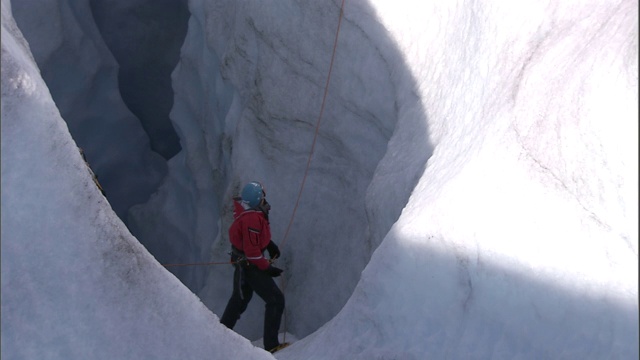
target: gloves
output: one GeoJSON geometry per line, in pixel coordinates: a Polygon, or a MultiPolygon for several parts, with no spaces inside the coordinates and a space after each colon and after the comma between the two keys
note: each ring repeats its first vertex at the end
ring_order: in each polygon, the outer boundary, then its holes
{"type": "Polygon", "coordinates": [[[267,250],[271,259],[275,259],[280,257],[281,254],[277,245],[272,241],[271,240],[267,246],[267,250]]]}
{"type": "Polygon", "coordinates": [[[269,265],[269,267],[264,271],[268,272],[266,273],[272,277],[276,277],[280,276],[283,271],[282,269],[269,265]]]}

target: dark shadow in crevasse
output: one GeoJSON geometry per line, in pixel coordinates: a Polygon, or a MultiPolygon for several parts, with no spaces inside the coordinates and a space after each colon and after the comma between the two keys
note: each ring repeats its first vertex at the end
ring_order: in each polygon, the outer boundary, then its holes
{"type": "Polygon", "coordinates": [[[123,2],[115,3],[109,0],[91,0],[90,5],[95,22],[104,40],[120,67],[118,77],[120,94],[123,100],[132,113],[138,117],[150,140],[151,149],[168,160],[181,150],[179,139],[169,118],[169,114],[173,104],[173,91],[171,83],[171,73],[180,59],[180,49],[187,33],[189,14],[187,0],[159,0],[123,2]]]}

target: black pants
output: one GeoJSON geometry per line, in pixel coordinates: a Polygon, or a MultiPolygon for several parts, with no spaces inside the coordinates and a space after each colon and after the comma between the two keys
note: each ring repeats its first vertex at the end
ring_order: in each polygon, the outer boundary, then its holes
{"type": "Polygon", "coordinates": [[[285,305],[284,295],[278,287],[272,277],[265,272],[258,269],[254,266],[244,266],[239,264],[235,264],[233,291],[221,319],[221,323],[232,330],[241,315],[246,309],[255,291],[265,302],[264,329],[264,346],[265,350],[269,350],[279,345],[278,334],[285,305]]]}

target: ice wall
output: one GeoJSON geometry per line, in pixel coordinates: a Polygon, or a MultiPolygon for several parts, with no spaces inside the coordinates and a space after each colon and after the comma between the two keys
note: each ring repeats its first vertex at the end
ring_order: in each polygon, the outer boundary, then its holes
{"type": "MultiPolygon", "coordinates": [[[[173,75],[176,95],[171,117],[182,142],[183,152],[170,162],[170,175],[160,192],[145,205],[134,208],[131,223],[135,233],[158,242],[162,261],[172,263],[223,261],[227,259],[231,199],[243,182],[257,179],[265,185],[272,208],[271,219],[274,241],[281,243],[296,201],[320,109],[339,18],[339,6],[332,2],[284,1],[276,4],[245,1],[191,1],[188,6],[192,15],[180,62],[173,75]]],[[[394,129],[399,109],[411,112],[402,104],[416,100],[400,54],[392,47],[383,28],[376,23],[370,7],[360,1],[360,11],[347,14],[342,25],[329,93],[306,186],[289,235],[284,244],[282,266],[286,267],[288,330],[303,337],[331,318],[346,302],[372,252],[398,215],[431,151],[426,140],[415,145],[425,153],[417,168],[404,169],[393,189],[372,200],[375,206],[367,212],[367,189],[394,129]]],[[[230,266],[170,269],[182,279],[217,313],[222,313],[230,292],[230,266]]],[[[236,330],[250,338],[259,338],[261,331],[262,305],[256,300],[236,330]]],[[[427,137],[423,126],[415,135],[427,137]]]]}
{"type": "MultiPolygon", "coordinates": [[[[372,257],[353,296],[338,315],[318,331],[297,343],[295,352],[281,354],[281,359],[372,358],[435,359],[638,358],[638,153],[638,10],[635,1],[547,2],[400,2],[375,4],[380,20],[391,31],[419,86],[419,96],[428,115],[427,122],[435,150],[400,217],[372,257]]],[[[409,137],[397,128],[379,168],[403,168],[416,154],[407,147],[409,137]]],[[[345,12],[358,11],[352,1],[345,12]]],[[[408,119],[399,117],[398,128],[408,119]]]]}
{"type": "Polygon", "coordinates": [[[81,147],[105,191],[110,203],[118,215],[125,220],[127,211],[132,205],[146,201],[158,185],[166,171],[166,164],[160,156],[150,150],[149,139],[137,118],[131,113],[123,102],[118,89],[118,65],[105,44],[93,20],[88,0],[75,1],[57,0],[36,1],[21,0],[12,2],[16,20],[29,44],[31,50],[50,91],[77,144],[81,147]]]}

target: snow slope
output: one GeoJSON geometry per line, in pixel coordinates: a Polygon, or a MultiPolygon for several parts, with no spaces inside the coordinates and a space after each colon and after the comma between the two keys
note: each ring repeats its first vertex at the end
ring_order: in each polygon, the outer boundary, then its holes
{"type": "Polygon", "coordinates": [[[211,312],[171,274],[162,268],[129,232],[94,185],[67,127],[53,101],[25,41],[12,19],[9,1],[2,0],[2,297],[2,359],[77,359],[210,358],[219,359],[242,358],[272,358],[270,354],[252,346],[250,342],[222,326],[211,312]]]}

